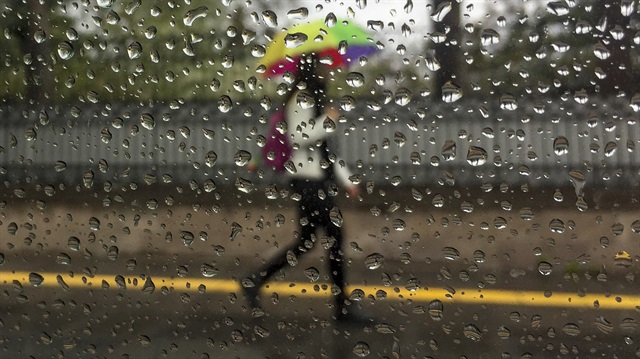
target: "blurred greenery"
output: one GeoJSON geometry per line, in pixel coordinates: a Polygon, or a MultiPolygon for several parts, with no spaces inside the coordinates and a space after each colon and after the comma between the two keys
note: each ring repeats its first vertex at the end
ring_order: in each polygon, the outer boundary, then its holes
{"type": "MultiPolygon", "coordinates": [[[[34,0],[0,0],[3,32],[0,45],[4,52],[0,76],[3,80],[0,96],[1,102],[106,102],[201,101],[217,103],[223,95],[236,102],[250,98],[277,97],[276,89],[281,79],[264,79],[256,71],[259,58],[251,54],[268,44],[268,36],[278,30],[264,25],[261,13],[269,4],[225,0],[218,2],[143,2],[139,0],[59,1],[51,3],[34,0]],[[65,47],[73,50],[67,57],[65,47]]],[[[441,102],[441,86],[449,80],[463,88],[466,97],[484,97],[499,93],[509,93],[519,96],[549,88],[549,95],[584,90],[589,93],[632,94],[638,90],[635,81],[627,81],[633,74],[638,48],[633,41],[638,25],[620,12],[620,0],[608,2],[580,0],[563,15],[552,14],[541,1],[533,11],[516,1],[487,5],[488,15],[482,20],[470,20],[470,13],[456,3],[442,22],[436,23],[426,16],[436,31],[446,34],[446,41],[438,44],[428,39],[431,34],[419,34],[423,39],[405,54],[404,45],[399,44],[395,56],[372,61],[364,66],[336,71],[331,86],[332,96],[368,97],[382,103],[390,100],[390,92],[402,87],[410,90],[414,96],[441,102]],[[362,88],[352,88],[346,85],[345,76],[350,71],[361,71],[367,80],[362,88]],[[485,29],[495,30],[502,38],[497,44],[482,44],[481,35],[485,29]],[[425,68],[425,54],[434,52],[442,67],[437,73],[425,68]],[[611,56],[605,60],[594,57],[594,48],[598,43],[610,50],[611,56]],[[576,34],[577,23],[590,25],[592,31],[576,34]],[[619,27],[625,36],[621,39],[613,39],[611,30],[619,27]],[[570,46],[565,52],[557,50],[560,43],[570,46]],[[605,80],[597,77],[596,72],[609,74],[605,80]],[[598,28],[604,17],[606,25],[598,28]]],[[[423,17],[422,9],[415,8],[416,18],[423,17]]],[[[286,6],[294,8],[297,2],[288,2],[286,6]]],[[[428,8],[432,11],[441,1],[428,8]]]]}

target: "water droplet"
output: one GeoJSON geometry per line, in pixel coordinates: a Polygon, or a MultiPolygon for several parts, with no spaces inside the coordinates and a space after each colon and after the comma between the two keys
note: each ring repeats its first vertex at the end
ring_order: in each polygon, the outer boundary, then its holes
{"type": "Polygon", "coordinates": [[[360,341],[355,344],[355,345],[353,349],[353,353],[357,356],[360,357],[364,357],[368,356],[371,352],[369,345],[364,342],[360,341]]]}
{"type": "Polygon", "coordinates": [[[570,336],[578,336],[580,333],[580,327],[576,324],[572,323],[568,323],[563,326],[562,331],[566,334],[570,336]]]}
{"type": "Polygon", "coordinates": [[[194,242],[195,238],[194,234],[192,232],[188,231],[180,231],[180,237],[182,241],[185,246],[189,246],[194,242]]]}
{"type": "Polygon", "coordinates": [[[30,127],[25,130],[25,139],[28,141],[35,141],[37,138],[37,133],[33,127],[30,127]]]}
{"type": "Polygon", "coordinates": [[[329,28],[331,28],[335,26],[337,22],[337,18],[333,12],[331,12],[326,16],[325,21],[325,25],[329,28]]]}
{"type": "Polygon", "coordinates": [[[187,26],[192,26],[195,20],[199,19],[200,18],[206,17],[209,11],[208,7],[206,6],[201,6],[197,8],[190,10],[186,12],[183,18],[183,23],[187,26]]]}
{"type": "Polygon", "coordinates": [[[89,225],[91,230],[94,231],[98,231],[100,228],[100,220],[95,217],[91,217],[89,220],[89,225]]]}
{"type": "Polygon", "coordinates": [[[233,107],[233,105],[232,101],[230,97],[226,95],[224,95],[219,98],[218,103],[218,108],[220,112],[225,113],[229,112],[233,107]]]}
{"type": "Polygon", "coordinates": [[[613,29],[610,30],[610,34],[611,34],[614,40],[621,40],[623,39],[625,34],[623,29],[620,25],[616,25],[613,29]]]}
{"type": "Polygon", "coordinates": [[[239,150],[235,153],[234,157],[234,161],[237,166],[245,166],[251,159],[252,158],[251,153],[245,150],[239,150]]]}
{"type": "Polygon", "coordinates": [[[375,326],[376,330],[378,333],[387,334],[392,334],[396,332],[396,330],[391,324],[385,323],[380,323],[375,326]]]}
{"type": "Polygon", "coordinates": [[[68,240],[67,244],[68,248],[74,251],[79,251],[80,246],[80,242],[79,238],[75,237],[76,236],[72,236],[68,238],[68,240]]]}
{"type": "MultiPolygon", "coordinates": [[[[150,294],[154,292],[155,290],[155,285],[151,278],[152,277],[147,276],[144,285],[143,283],[142,291],[143,293],[150,294]]],[[[151,341],[149,340],[148,340],[149,342],[151,341]]]]}
{"type": "Polygon", "coordinates": [[[262,12],[263,20],[268,27],[275,28],[278,26],[277,15],[272,11],[270,10],[266,10],[262,12]]]}
{"type": "Polygon", "coordinates": [[[136,59],[140,57],[142,53],[142,46],[139,42],[133,41],[127,48],[127,52],[130,59],[136,59]]]}
{"type": "Polygon", "coordinates": [[[569,8],[566,2],[562,1],[552,1],[547,4],[547,11],[552,14],[558,16],[563,16],[568,14],[569,12],[569,8]]]}
{"type": "Polygon", "coordinates": [[[466,338],[470,339],[475,342],[479,342],[482,338],[482,333],[476,325],[472,324],[466,324],[463,330],[463,333],[466,338]]]}
{"type": "Polygon", "coordinates": [[[163,10],[159,7],[155,5],[150,9],[150,13],[153,17],[157,17],[161,15],[162,11],[163,10]]]}
{"type": "Polygon", "coordinates": [[[107,258],[112,261],[116,261],[118,259],[119,255],[119,248],[116,246],[110,246],[107,250],[107,258]]]}
{"type": "Polygon", "coordinates": [[[611,52],[600,42],[594,46],[593,51],[594,55],[598,58],[602,60],[608,59],[611,55],[611,52]]]}
{"type": "Polygon", "coordinates": [[[441,22],[445,17],[452,9],[452,4],[449,0],[445,2],[441,2],[435,9],[431,15],[431,19],[436,22],[441,22]]]}
{"type": "Polygon", "coordinates": [[[481,42],[483,46],[487,46],[499,43],[500,41],[500,36],[497,31],[496,31],[492,29],[484,29],[481,34],[481,42]]]}
{"type": "Polygon", "coordinates": [[[583,191],[585,183],[585,178],[584,174],[580,171],[576,170],[571,170],[569,173],[570,180],[572,183],[574,187],[576,195],[579,197],[583,196],[583,191]]]}
{"type": "Polygon", "coordinates": [[[419,279],[415,278],[409,278],[405,283],[405,289],[412,292],[420,289],[420,283],[419,279]]]}
{"type": "Polygon", "coordinates": [[[636,11],[635,8],[635,1],[631,0],[622,0],[620,4],[620,10],[622,15],[625,16],[630,16],[636,11]]]}
{"type": "Polygon", "coordinates": [[[29,280],[30,284],[36,287],[41,286],[44,281],[44,277],[38,273],[32,272],[29,275],[29,280]]]}
{"type": "Polygon", "coordinates": [[[239,234],[243,231],[243,227],[238,223],[237,222],[233,222],[231,225],[231,231],[229,237],[230,240],[232,241],[236,239],[239,234]]]}
{"type": "Polygon", "coordinates": [[[377,31],[376,32],[380,31],[384,29],[384,24],[382,21],[378,20],[368,20],[367,23],[367,28],[373,31],[377,31]]]}
{"type": "Polygon", "coordinates": [[[241,34],[241,37],[243,41],[243,45],[247,45],[253,41],[256,37],[256,32],[246,29],[244,29],[241,34]]]}
{"type": "Polygon", "coordinates": [[[467,155],[467,162],[472,166],[480,166],[486,163],[488,156],[487,152],[483,148],[476,146],[470,146],[467,155]]]}
{"type": "Polygon", "coordinates": [[[193,49],[192,43],[188,37],[184,35],[183,40],[183,53],[188,56],[195,56],[195,53],[193,49]]]}
{"type": "Polygon", "coordinates": [[[509,94],[505,94],[501,96],[500,101],[500,108],[504,110],[507,110],[512,111],[517,109],[518,107],[516,100],[514,95],[509,94]]]}
{"type": "Polygon", "coordinates": [[[631,106],[634,112],[639,112],[640,110],[640,94],[636,94],[631,98],[630,103],[630,108],[631,106]]]}
{"type": "Polygon", "coordinates": [[[459,251],[456,248],[452,247],[444,247],[442,250],[442,254],[444,259],[453,261],[459,259],[460,255],[459,251]]]}
{"type": "Polygon", "coordinates": [[[538,270],[542,275],[547,276],[551,274],[553,269],[552,265],[550,263],[543,261],[544,262],[540,262],[538,266],[538,270]]]}
{"type": "Polygon", "coordinates": [[[615,223],[611,225],[611,230],[614,235],[618,236],[622,234],[624,230],[624,225],[621,223],[615,223]]]}
{"type": "Polygon", "coordinates": [[[413,165],[421,165],[422,161],[421,160],[421,156],[419,152],[418,152],[415,151],[410,154],[410,160],[413,165]]]}
{"type": "Polygon", "coordinates": [[[373,253],[371,254],[365,258],[365,266],[367,269],[374,270],[379,268],[383,265],[384,261],[384,257],[382,254],[378,253],[373,253]]]}
{"type": "Polygon", "coordinates": [[[132,0],[125,8],[125,13],[128,15],[132,15],[141,5],[141,0],[132,0]]]}
{"type": "Polygon", "coordinates": [[[611,322],[610,322],[602,316],[600,316],[595,319],[595,325],[597,329],[606,334],[610,334],[614,329],[614,327],[611,322]]]}
{"type": "Polygon", "coordinates": [[[604,153],[606,157],[610,157],[614,155],[617,149],[617,143],[615,142],[608,142],[605,146],[605,151],[604,153]]]}
{"type": "Polygon", "coordinates": [[[106,23],[110,25],[114,25],[116,24],[120,21],[120,17],[115,11],[111,10],[110,10],[107,15],[105,21],[106,23]]]}
{"type": "Polygon", "coordinates": [[[239,177],[238,177],[235,182],[234,184],[236,188],[240,191],[244,193],[249,193],[253,191],[255,189],[255,185],[249,180],[239,177]]]}
{"type": "Polygon", "coordinates": [[[288,33],[284,38],[284,42],[286,47],[289,48],[295,48],[302,45],[308,40],[308,36],[303,33],[299,32],[297,33],[288,33]]]}
{"type": "Polygon", "coordinates": [[[463,90],[459,87],[451,82],[452,81],[448,81],[441,87],[442,95],[442,100],[447,103],[452,103],[462,98],[463,94],[463,90]]]}
{"type": "Polygon", "coordinates": [[[297,105],[304,109],[309,109],[314,107],[315,103],[315,102],[312,96],[307,93],[303,92],[299,92],[296,96],[296,101],[297,105]]]}
{"type": "Polygon", "coordinates": [[[97,0],[97,3],[99,7],[105,8],[109,8],[114,4],[115,0],[97,0]]]}
{"type": "Polygon", "coordinates": [[[224,56],[221,62],[221,65],[225,68],[230,68],[233,66],[234,62],[234,56],[228,54],[224,56]]]}
{"type": "Polygon", "coordinates": [[[293,9],[287,12],[287,16],[292,20],[303,20],[307,18],[309,14],[309,10],[305,7],[299,7],[301,8],[293,9]]]}
{"type": "Polygon", "coordinates": [[[216,153],[212,150],[208,152],[205,157],[205,164],[210,168],[214,166],[216,162],[218,157],[216,153]]]}
{"type": "Polygon", "coordinates": [[[329,117],[326,117],[324,120],[322,125],[324,130],[328,133],[331,133],[335,131],[337,127],[335,122],[329,117]]]}
{"type": "Polygon", "coordinates": [[[574,96],[574,100],[578,103],[581,104],[585,104],[588,102],[589,98],[589,97],[586,90],[582,89],[584,90],[579,90],[575,92],[574,96]]]}
{"type": "Polygon", "coordinates": [[[68,41],[64,41],[64,42],[59,43],[57,49],[58,56],[63,60],[67,60],[71,59],[74,55],[75,51],[72,44],[68,41]]]}
{"type": "Polygon", "coordinates": [[[498,329],[497,333],[499,338],[504,339],[509,339],[511,335],[511,331],[506,327],[504,326],[500,326],[498,329]]]}
{"type": "Polygon", "coordinates": [[[569,146],[568,139],[563,136],[559,136],[554,139],[553,146],[554,151],[556,155],[564,155],[568,154],[569,146]]]}
{"type": "Polygon", "coordinates": [[[441,301],[436,299],[431,301],[428,306],[428,311],[430,316],[432,320],[436,321],[440,321],[443,317],[443,311],[444,307],[442,302],[441,301]]]}
{"type": "Polygon", "coordinates": [[[155,126],[155,120],[153,116],[149,113],[143,113],[140,118],[140,120],[142,127],[148,130],[153,130],[155,126]]]}
{"type": "Polygon", "coordinates": [[[286,258],[287,262],[290,266],[295,266],[298,264],[298,260],[296,255],[292,250],[288,250],[286,254],[286,258]]]}
{"type": "Polygon", "coordinates": [[[54,168],[56,172],[61,172],[65,170],[66,170],[67,166],[66,162],[62,161],[56,161],[54,165],[54,168]]]}
{"type": "Polygon", "coordinates": [[[442,147],[441,154],[442,156],[445,161],[451,161],[455,160],[456,156],[456,142],[452,140],[446,140],[442,147]]]}
{"type": "Polygon", "coordinates": [[[35,31],[34,36],[34,40],[38,43],[42,43],[47,40],[47,35],[45,31],[41,29],[39,29],[35,31]]]}
{"type": "Polygon", "coordinates": [[[337,227],[342,227],[343,222],[344,222],[342,215],[340,211],[337,207],[333,207],[330,211],[329,215],[330,217],[331,223],[337,227]]]}
{"type": "Polygon", "coordinates": [[[435,57],[433,54],[427,54],[425,58],[425,64],[428,69],[433,72],[437,71],[441,68],[441,64],[440,63],[435,57]]]}
{"type": "Polygon", "coordinates": [[[107,143],[111,142],[111,138],[113,138],[113,136],[109,130],[109,129],[107,126],[100,131],[100,139],[101,139],[103,143],[107,143]]]}
{"type": "Polygon", "coordinates": [[[401,106],[405,106],[410,103],[412,97],[412,93],[406,88],[403,87],[396,90],[394,97],[394,102],[399,105],[401,106]]]}
{"type": "Polygon", "coordinates": [[[201,272],[201,273],[204,277],[209,278],[213,277],[217,275],[219,271],[215,266],[207,263],[203,263],[200,268],[201,272]]]}
{"type": "Polygon", "coordinates": [[[352,110],[355,109],[356,105],[356,100],[352,96],[346,95],[342,97],[341,96],[339,104],[342,110],[347,112],[352,110]]]}
{"type": "Polygon", "coordinates": [[[549,226],[550,231],[554,233],[564,233],[565,229],[565,225],[563,221],[557,218],[555,218],[550,221],[549,226]]]}
{"type": "Polygon", "coordinates": [[[320,276],[318,269],[314,267],[310,267],[304,270],[305,277],[306,276],[310,281],[315,282],[319,280],[320,276]]]}
{"type": "Polygon", "coordinates": [[[346,77],[346,82],[349,86],[357,88],[363,86],[365,82],[365,76],[358,72],[350,72],[346,77]]]}

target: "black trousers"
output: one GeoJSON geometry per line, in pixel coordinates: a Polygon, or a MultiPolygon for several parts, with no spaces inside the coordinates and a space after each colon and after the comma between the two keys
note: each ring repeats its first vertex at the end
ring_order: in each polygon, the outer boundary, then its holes
{"type": "Polygon", "coordinates": [[[311,246],[309,244],[313,243],[313,236],[318,229],[324,229],[326,235],[332,240],[329,249],[329,268],[332,281],[336,288],[339,288],[339,293],[334,294],[337,313],[342,310],[346,298],[343,268],[344,262],[343,258],[342,245],[343,240],[341,228],[335,225],[330,218],[330,211],[335,205],[333,198],[328,192],[328,183],[323,181],[299,179],[294,179],[291,183],[292,190],[301,196],[298,206],[298,214],[301,225],[300,234],[296,241],[287,247],[283,248],[279,253],[269,260],[254,278],[255,287],[260,287],[274,274],[288,265],[287,257],[289,250],[298,257],[309,251],[311,246]]]}

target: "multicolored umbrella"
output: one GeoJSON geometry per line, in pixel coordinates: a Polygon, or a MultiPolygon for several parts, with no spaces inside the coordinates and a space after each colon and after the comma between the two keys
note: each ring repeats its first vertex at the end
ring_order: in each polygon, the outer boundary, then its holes
{"type": "Polygon", "coordinates": [[[315,53],[322,63],[334,67],[348,66],[352,61],[356,61],[363,56],[368,56],[376,52],[378,48],[365,29],[356,24],[346,21],[338,21],[332,26],[328,26],[322,19],[308,23],[297,25],[278,35],[267,48],[261,62],[266,68],[264,76],[277,76],[288,71],[295,72],[297,61],[300,55],[315,53]]]}

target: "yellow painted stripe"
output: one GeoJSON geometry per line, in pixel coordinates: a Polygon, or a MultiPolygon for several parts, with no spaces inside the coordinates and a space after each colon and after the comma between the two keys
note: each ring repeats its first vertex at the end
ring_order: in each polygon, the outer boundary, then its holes
{"type": "MultiPolygon", "coordinates": [[[[349,293],[357,289],[362,290],[365,296],[383,296],[389,300],[404,300],[408,299],[418,302],[427,302],[437,299],[447,303],[551,307],[596,308],[612,310],[640,310],[640,295],[624,294],[605,294],[601,293],[581,294],[566,292],[552,292],[550,296],[541,291],[529,291],[498,289],[458,288],[455,294],[440,288],[422,288],[412,291],[399,287],[391,287],[364,285],[354,285],[347,288],[349,293]]],[[[193,278],[150,276],[156,291],[163,289],[180,292],[198,292],[204,286],[205,292],[230,293],[240,293],[241,287],[239,283],[228,279],[193,278]]],[[[82,274],[58,273],[36,273],[43,278],[39,286],[46,287],[58,287],[70,290],[74,288],[94,288],[123,289],[117,283],[115,274],[97,274],[91,277],[82,274]]],[[[280,296],[287,295],[314,297],[328,297],[330,293],[330,285],[326,283],[270,282],[261,290],[265,296],[275,292],[280,296]]],[[[30,282],[30,272],[0,272],[0,285],[10,286],[16,283],[25,286],[33,286],[30,282]]],[[[147,280],[144,276],[122,276],[127,290],[142,290],[147,280]]]]}

